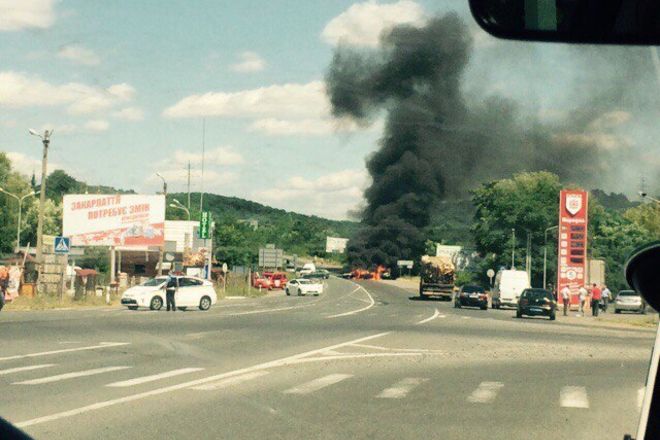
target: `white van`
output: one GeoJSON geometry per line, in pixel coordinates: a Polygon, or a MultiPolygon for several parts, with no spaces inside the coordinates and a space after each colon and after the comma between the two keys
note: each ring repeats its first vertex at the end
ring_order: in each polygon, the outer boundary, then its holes
{"type": "Polygon", "coordinates": [[[301,276],[310,274],[316,272],[316,267],[314,263],[308,263],[304,264],[302,269],[299,271],[299,275],[301,276]]]}
{"type": "Polygon", "coordinates": [[[496,276],[492,300],[492,308],[498,309],[503,306],[510,307],[517,307],[519,298],[523,290],[531,287],[529,279],[526,271],[516,270],[500,270],[496,276]]]}

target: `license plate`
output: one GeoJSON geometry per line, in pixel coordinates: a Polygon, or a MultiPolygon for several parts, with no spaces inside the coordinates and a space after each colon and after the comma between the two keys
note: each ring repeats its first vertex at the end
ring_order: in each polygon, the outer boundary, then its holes
{"type": "Polygon", "coordinates": [[[530,308],[530,312],[535,312],[539,313],[543,312],[543,309],[539,308],[530,308]]]}
{"type": "Polygon", "coordinates": [[[470,297],[473,298],[477,298],[480,296],[477,294],[471,294],[470,297]]]}

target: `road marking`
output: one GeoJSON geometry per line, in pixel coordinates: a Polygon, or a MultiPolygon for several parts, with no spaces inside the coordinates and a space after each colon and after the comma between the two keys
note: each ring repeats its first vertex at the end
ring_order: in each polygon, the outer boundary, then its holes
{"type": "Polygon", "coordinates": [[[218,381],[194,387],[191,389],[207,391],[210,390],[215,390],[225,388],[230,386],[239,384],[269,374],[269,371],[256,371],[254,372],[248,373],[241,375],[232,377],[218,381]]]}
{"type": "Polygon", "coordinates": [[[378,395],[375,397],[380,398],[398,399],[406,397],[408,393],[418,386],[427,381],[427,378],[405,378],[391,387],[384,390],[378,395]]]}
{"type": "Polygon", "coordinates": [[[229,300],[240,299],[244,299],[247,297],[243,296],[226,296],[223,298],[229,300]]]}
{"type": "Polygon", "coordinates": [[[240,369],[191,381],[152,390],[123,397],[99,402],[85,406],[44,416],[31,419],[16,423],[17,427],[22,428],[70,417],[116,405],[143,399],[149,397],[192,387],[247,373],[285,365],[290,362],[310,356],[320,354],[326,351],[340,348],[349,345],[381,337],[391,332],[384,332],[309,351],[240,369]]]}
{"type": "Polygon", "coordinates": [[[347,316],[359,313],[365,311],[369,309],[375,305],[375,301],[371,295],[364,287],[360,286],[359,286],[366,294],[371,302],[365,307],[355,310],[339,314],[328,316],[325,318],[328,319],[340,317],[347,316]]]}
{"type": "Polygon", "coordinates": [[[472,318],[468,316],[464,316],[461,318],[466,320],[472,318]]]}
{"type": "Polygon", "coordinates": [[[560,394],[560,406],[570,408],[589,408],[589,401],[587,396],[587,392],[585,387],[577,386],[566,386],[561,389],[560,394]]]}
{"type": "Polygon", "coordinates": [[[131,368],[130,366],[115,366],[111,367],[107,367],[80,371],[51,376],[13,383],[15,385],[33,385],[56,382],[63,380],[100,374],[108,372],[121,370],[131,368]]]}
{"type": "Polygon", "coordinates": [[[385,347],[373,345],[365,344],[352,344],[352,346],[357,347],[373,349],[384,351],[409,352],[421,353],[419,352],[427,353],[444,353],[444,351],[440,350],[427,349],[419,348],[399,348],[385,347]]]}
{"type": "Polygon", "coordinates": [[[29,366],[12,368],[3,370],[0,370],[0,375],[5,375],[15,373],[17,372],[28,371],[45,368],[50,367],[55,365],[57,364],[40,364],[38,365],[33,365],[29,366]]]}
{"type": "Polygon", "coordinates": [[[440,313],[438,309],[436,307],[434,314],[430,317],[422,320],[416,323],[418,325],[423,324],[425,323],[433,320],[440,316],[440,313]]]}
{"type": "Polygon", "coordinates": [[[496,398],[499,391],[504,385],[500,382],[482,382],[478,387],[467,399],[470,403],[490,403],[496,398]]]}
{"type": "Polygon", "coordinates": [[[57,350],[43,352],[33,353],[22,355],[17,355],[5,357],[0,358],[0,361],[20,359],[34,357],[56,354],[72,352],[105,348],[115,347],[120,346],[128,345],[131,343],[125,342],[102,342],[98,345],[57,350]]]}
{"type": "Polygon", "coordinates": [[[332,374],[327,376],[319,378],[284,391],[285,394],[309,394],[352,377],[354,376],[350,374],[332,374]]]}
{"type": "Polygon", "coordinates": [[[124,381],[116,382],[105,385],[111,387],[127,387],[137,385],[175,376],[189,373],[204,370],[204,368],[182,368],[158,374],[141,377],[128,380],[124,381]]]}
{"type": "Polygon", "coordinates": [[[643,388],[638,389],[637,398],[637,405],[638,409],[641,409],[643,404],[644,399],[646,390],[646,387],[641,387],[643,388]]]}

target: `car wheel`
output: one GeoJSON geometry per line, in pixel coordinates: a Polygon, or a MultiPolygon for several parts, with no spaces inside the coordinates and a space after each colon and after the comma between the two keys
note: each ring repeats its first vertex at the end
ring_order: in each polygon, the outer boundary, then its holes
{"type": "Polygon", "coordinates": [[[481,306],[481,310],[487,310],[487,306],[481,306]]]}
{"type": "Polygon", "coordinates": [[[211,306],[211,299],[207,296],[203,296],[200,301],[199,308],[200,310],[205,311],[209,310],[211,306]]]}
{"type": "Polygon", "coordinates": [[[646,307],[643,307],[640,311],[641,314],[645,315],[646,313],[646,307]]]}
{"type": "Polygon", "coordinates": [[[516,311],[516,318],[522,318],[522,313],[520,311],[516,311]]]}
{"type": "Polygon", "coordinates": [[[419,297],[421,300],[425,300],[427,297],[426,295],[420,292],[419,297]]]}
{"type": "Polygon", "coordinates": [[[314,296],[319,296],[319,294],[317,293],[315,293],[314,296]]]}
{"type": "Polygon", "coordinates": [[[620,314],[621,312],[621,310],[619,309],[615,309],[615,314],[620,314]]]}
{"type": "Polygon", "coordinates": [[[187,307],[179,307],[177,308],[181,311],[186,311],[187,309],[187,307]]]}
{"type": "Polygon", "coordinates": [[[551,313],[553,314],[549,315],[549,319],[552,321],[554,321],[556,319],[556,315],[555,313],[551,313]]]}
{"type": "Polygon", "coordinates": [[[286,291],[285,291],[287,296],[290,296],[290,292],[288,288],[287,287],[286,291]]]}
{"type": "Polygon", "coordinates": [[[138,308],[138,306],[128,306],[128,309],[131,310],[137,310],[138,308]]]}
{"type": "Polygon", "coordinates": [[[154,297],[153,297],[150,303],[150,309],[153,310],[159,310],[161,309],[163,305],[163,301],[161,297],[157,296],[156,296],[154,297]]]}

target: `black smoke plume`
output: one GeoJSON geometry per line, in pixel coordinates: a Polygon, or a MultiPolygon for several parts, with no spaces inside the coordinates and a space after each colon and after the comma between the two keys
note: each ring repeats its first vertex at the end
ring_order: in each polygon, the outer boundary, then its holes
{"type": "MultiPolygon", "coordinates": [[[[590,104],[579,108],[559,125],[543,124],[536,118],[520,114],[519,106],[510,99],[492,96],[470,101],[463,90],[463,77],[472,53],[472,39],[468,28],[456,14],[451,14],[433,19],[421,28],[405,25],[397,26],[381,37],[381,46],[378,50],[366,51],[341,46],[336,49],[326,80],[333,113],[336,117],[348,117],[367,124],[385,110],[386,124],[380,148],[367,159],[366,165],[373,182],[365,192],[366,205],[361,212],[362,230],[349,244],[348,255],[352,265],[368,267],[378,264],[394,267],[397,259],[417,259],[424,251],[424,231],[438,200],[463,197],[480,183],[525,170],[547,170],[558,174],[563,181],[592,185],[608,172],[608,167],[615,158],[609,150],[601,148],[603,138],[595,136],[588,129],[605,109],[597,107],[599,96],[588,96],[590,104]]],[[[611,83],[607,93],[617,93],[611,83]]]]}

